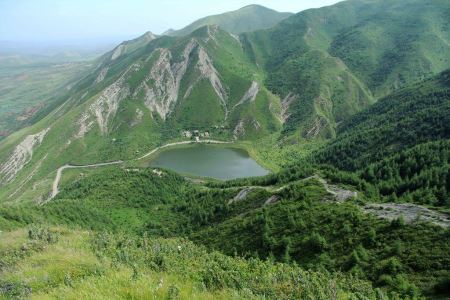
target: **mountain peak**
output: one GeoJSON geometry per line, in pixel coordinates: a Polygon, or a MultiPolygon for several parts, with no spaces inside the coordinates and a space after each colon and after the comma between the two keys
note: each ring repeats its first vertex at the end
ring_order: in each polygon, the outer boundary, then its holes
{"type": "Polygon", "coordinates": [[[272,9],[256,4],[251,4],[234,11],[226,12],[222,14],[209,16],[198,20],[182,29],[174,31],[166,32],[165,34],[173,36],[185,36],[206,25],[218,25],[224,30],[234,34],[270,28],[286,18],[292,15],[292,13],[286,13],[278,12],[272,9]]]}
{"type": "Polygon", "coordinates": [[[235,11],[250,10],[264,10],[278,12],[275,10],[259,4],[250,4],[245,6],[244,6],[237,10],[235,11]]]}

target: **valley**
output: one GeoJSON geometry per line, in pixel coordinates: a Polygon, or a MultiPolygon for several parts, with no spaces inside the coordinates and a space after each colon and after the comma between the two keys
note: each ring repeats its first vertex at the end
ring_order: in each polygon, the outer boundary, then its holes
{"type": "Polygon", "coordinates": [[[0,109],[0,130],[8,131],[0,141],[0,298],[139,299],[444,299],[450,298],[450,4],[447,0],[346,0],[333,5],[292,14],[253,5],[219,15],[206,16],[181,29],[158,35],[148,31],[119,45],[91,61],[51,67],[44,65],[0,70],[0,109]],[[23,79],[28,84],[14,88],[15,83],[23,79]]]}

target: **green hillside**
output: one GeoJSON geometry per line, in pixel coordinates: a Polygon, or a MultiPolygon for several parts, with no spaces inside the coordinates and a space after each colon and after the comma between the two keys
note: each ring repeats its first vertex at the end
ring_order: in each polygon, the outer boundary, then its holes
{"type": "Polygon", "coordinates": [[[255,139],[278,131],[280,127],[278,115],[280,106],[279,99],[271,94],[261,83],[262,71],[247,58],[236,38],[215,26],[201,28],[188,36],[179,38],[165,37],[148,41],[147,34],[136,40],[124,43],[98,59],[94,70],[74,85],[65,102],[35,125],[10,136],[0,146],[1,170],[2,198],[41,201],[46,198],[55,169],[67,163],[82,164],[136,158],[167,141],[183,139],[182,132],[198,130],[209,131],[214,139],[255,139]],[[26,187],[34,182],[41,186],[39,190],[27,191],[26,187]]]}
{"type": "Polygon", "coordinates": [[[450,69],[435,77],[400,90],[380,100],[370,108],[360,113],[340,126],[337,139],[331,142],[323,154],[321,160],[331,162],[342,169],[353,170],[363,167],[369,162],[377,161],[399,151],[415,145],[431,141],[444,140],[450,138],[450,69]]]}
{"type": "Polygon", "coordinates": [[[450,204],[448,180],[449,169],[450,109],[450,71],[448,70],[437,76],[402,89],[380,100],[370,108],[358,114],[340,127],[336,139],[330,143],[314,157],[317,161],[334,165],[340,169],[359,172],[364,179],[374,184],[382,196],[388,196],[396,201],[398,197],[402,201],[436,205],[446,207],[450,204]]]}
{"type": "MultiPolygon", "coordinates": [[[[197,244],[229,255],[247,257],[251,266],[260,259],[271,261],[295,263],[302,268],[339,276],[339,272],[351,273],[353,285],[359,286],[360,280],[369,280],[373,286],[381,289],[376,293],[402,297],[422,295],[437,295],[442,282],[448,279],[447,265],[449,249],[447,229],[419,220],[407,225],[402,220],[386,221],[366,213],[359,201],[369,201],[362,196],[356,201],[338,203],[318,179],[307,179],[306,169],[282,184],[286,175],[271,175],[267,179],[280,183],[273,185],[261,182],[245,196],[236,200],[236,196],[248,184],[246,180],[235,181],[232,187],[214,187],[214,184],[198,185],[168,171],[159,176],[150,169],[132,170],[112,167],[101,170],[90,170],[87,174],[73,173],[71,182],[65,183],[62,194],[44,206],[18,204],[0,207],[0,227],[7,231],[33,224],[44,224],[51,227],[60,226],[98,232],[108,231],[115,233],[111,238],[118,243],[107,246],[110,242],[94,239],[105,255],[117,263],[128,262],[128,272],[137,272],[142,276],[150,271],[176,273],[175,265],[184,264],[184,256],[179,253],[160,254],[166,258],[158,258],[159,269],[153,269],[153,264],[144,264],[142,244],[135,249],[133,236],[176,238],[180,237],[189,238],[197,244]],[[121,234],[126,232],[127,240],[119,243],[121,234]],[[276,199],[267,204],[269,198],[276,199]]],[[[42,269],[38,278],[52,272],[56,282],[50,286],[35,287],[43,282],[38,279],[14,276],[30,267],[27,259],[18,265],[8,264],[2,284],[13,283],[16,288],[33,286],[33,293],[50,292],[55,287],[69,289],[74,293],[81,293],[83,283],[97,285],[96,272],[86,277],[79,268],[77,258],[70,257],[71,269],[62,265],[53,270],[42,269]],[[65,281],[65,272],[74,281],[69,284],[65,281]]],[[[229,280],[216,273],[214,257],[229,260],[231,264],[236,260],[245,265],[245,261],[214,254],[200,266],[211,267],[212,275],[222,279],[216,289],[204,291],[218,291],[226,287],[239,290],[251,283],[243,279],[229,280]],[[238,286],[229,284],[240,281],[238,286]]],[[[246,270],[233,268],[237,276],[255,274],[253,269],[246,270]]],[[[343,290],[355,290],[342,278],[339,283],[343,290]]],[[[107,262],[97,262],[93,266],[109,269],[107,262]]],[[[159,242],[191,247],[187,244],[162,240],[159,242]]],[[[279,278],[281,285],[288,284],[289,278],[279,278]]],[[[14,258],[15,252],[8,252],[7,261],[14,258]]],[[[283,291],[274,289],[269,295],[278,295],[283,291]]],[[[194,269],[187,268],[185,275],[196,273],[194,269]]],[[[364,293],[372,293],[370,283],[364,293]]],[[[288,294],[297,292],[282,289],[288,294]]],[[[201,280],[205,277],[193,278],[189,280],[201,280]]],[[[64,249],[72,246],[65,244],[64,249]]],[[[174,282],[183,282],[176,278],[174,282]]]]}
{"type": "Polygon", "coordinates": [[[284,132],[289,135],[299,130],[300,138],[334,137],[337,124],[364,108],[376,99],[404,86],[438,73],[450,67],[450,33],[448,23],[449,7],[447,1],[346,1],[332,6],[304,11],[283,21],[272,29],[245,34],[241,37],[249,56],[260,65],[264,65],[267,73],[265,83],[268,88],[284,100],[285,114],[284,132]]]}
{"type": "Polygon", "coordinates": [[[211,25],[217,25],[229,32],[234,34],[238,34],[272,27],[282,20],[287,18],[293,14],[291,13],[284,13],[273,10],[260,5],[249,5],[234,11],[233,11],[217,15],[210,16],[200,19],[185,27],[179,30],[170,30],[167,34],[171,36],[182,36],[187,35],[204,26],[211,25]]]}
{"type": "Polygon", "coordinates": [[[253,5],[234,12],[202,19],[177,33],[158,37],[149,32],[134,40],[126,41],[91,63],[90,69],[65,92],[61,91],[53,107],[35,119],[30,126],[15,132],[0,142],[0,298],[147,299],[448,299],[450,295],[450,104],[450,2],[442,0],[352,0],[288,16],[253,5]],[[231,142],[227,146],[247,149],[251,157],[274,172],[264,176],[225,181],[191,176],[149,166],[157,150],[199,140],[206,143],[231,142]]]}
{"type": "Polygon", "coordinates": [[[62,227],[50,228],[34,226],[28,230],[17,230],[1,235],[9,243],[0,247],[2,272],[0,283],[0,296],[7,299],[28,298],[52,299],[56,298],[75,299],[114,299],[118,298],[149,299],[217,299],[243,298],[254,299],[287,299],[291,297],[319,299],[361,297],[374,298],[381,293],[373,291],[370,283],[340,274],[333,275],[323,272],[306,271],[298,267],[253,259],[245,259],[226,256],[217,252],[208,252],[203,248],[183,239],[166,239],[150,237],[146,235],[132,236],[120,234],[96,233],[69,229],[62,227]]]}

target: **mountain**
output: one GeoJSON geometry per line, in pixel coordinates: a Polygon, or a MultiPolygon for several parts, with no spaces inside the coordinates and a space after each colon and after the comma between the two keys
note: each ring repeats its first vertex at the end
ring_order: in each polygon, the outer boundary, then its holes
{"type": "Polygon", "coordinates": [[[268,28],[235,35],[217,25],[207,25],[180,36],[156,36],[150,33],[123,43],[97,59],[55,102],[55,108],[0,142],[0,298],[145,298],[346,299],[447,299],[450,294],[450,246],[449,239],[450,217],[450,90],[448,1],[388,0],[350,0],[328,7],[300,12],[268,28]],[[163,147],[184,145],[198,138],[207,143],[231,142],[224,146],[246,148],[252,157],[277,171],[265,176],[222,181],[149,167],[151,155],[163,147]]]}
{"type": "Polygon", "coordinates": [[[326,161],[334,164],[342,169],[353,170],[363,167],[369,162],[377,161],[403,150],[422,143],[445,140],[450,138],[450,69],[436,76],[401,89],[380,100],[374,105],[343,123],[339,128],[337,138],[330,143],[322,154],[321,161],[326,161]]]}
{"type": "MultiPolygon", "coordinates": [[[[61,101],[61,105],[36,124],[9,137],[0,146],[0,181],[2,185],[1,197],[32,199],[47,197],[53,172],[66,163],[79,164],[134,159],[165,142],[183,139],[182,132],[196,130],[207,131],[214,139],[256,142],[264,138],[271,141],[256,151],[277,152],[278,146],[324,140],[335,137],[338,126],[376,101],[379,90],[373,87],[370,80],[337,51],[336,45],[346,32],[365,29],[367,25],[390,34],[378,36],[369,34],[367,38],[379,42],[376,50],[385,53],[391,48],[388,39],[400,40],[405,32],[415,37],[408,45],[405,54],[415,56],[420,49],[423,58],[437,63],[426,72],[411,60],[390,62],[388,54],[382,54],[369,71],[376,72],[375,66],[399,63],[386,78],[392,75],[406,77],[405,84],[446,67],[447,61],[442,55],[450,52],[449,44],[417,43],[427,38],[445,41],[449,32],[441,15],[450,9],[446,1],[428,2],[410,0],[406,1],[348,1],[329,7],[305,11],[281,21],[273,28],[235,35],[215,25],[202,27],[185,36],[175,37],[165,36],[157,37],[149,32],[138,38],[121,44],[95,61],[92,70],[87,72],[84,78],[74,83],[71,89],[61,101]],[[416,26],[407,26],[420,10],[424,12],[421,21],[426,29],[434,25],[435,30],[425,30],[416,26]],[[34,182],[41,190],[27,191],[23,188],[34,182]],[[396,21],[388,22],[380,16],[382,11],[396,21]]],[[[347,57],[359,55],[360,51],[348,50],[347,57]]],[[[396,90],[393,86],[385,91],[396,90]]]]}
{"type": "Polygon", "coordinates": [[[217,15],[215,15],[206,17],[198,20],[180,30],[169,30],[164,34],[172,36],[182,36],[187,35],[202,27],[209,25],[216,25],[229,32],[235,34],[273,27],[276,24],[292,15],[292,13],[282,13],[265,7],[260,5],[249,5],[237,10],[217,15]]]}
{"type": "Polygon", "coordinates": [[[74,85],[65,102],[41,121],[30,127],[9,137],[0,145],[1,173],[2,194],[18,196],[22,187],[32,179],[26,173],[30,171],[34,174],[32,181],[38,181],[47,186],[53,170],[67,163],[80,164],[92,162],[131,159],[171,139],[182,139],[182,131],[207,130],[214,138],[231,139],[254,139],[276,132],[280,127],[279,115],[280,109],[279,99],[271,94],[261,82],[263,72],[248,60],[241,46],[239,39],[215,26],[208,26],[200,29],[185,37],[163,37],[151,40],[145,35],[139,39],[123,43],[97,60],[93,71],[74,85]]]}
{"type": "Polygon", "coordinates": [[[412,202],[443,207],[450,205],[449,183],[450,153],[450,70],[446,70],[440,74],[431,78],[401,89],[382,99],[366,110],[358,114],[340,126],[336,139],[332,141],[315,155],[315,159],[320,163],[330,164],[340,169],[355,172],[362,178],[374,185],[380,196],[403,202],[412,202]]]}
{"type": "Polygon", "coordinates": [[[450,28],[447,21],[450,9],[448,1],[392,1],[368,0],[366,1],[345,1],[332,6],[304,11],[283,21],[271,29],[243,34],[242,39],[248,53],[258,65],[264,66],[267,73],[266,86],[283,100],[283,110],[285,117],[284,131],[290,134],[298,132],[300,137],[309,138],[318,136],[333,137],[337,125],[375,100],[401,87],[442,71],[450,67],[450,28]]]}
{"type": "MultiPolygon", "coordinates": [[[[108,284],[108,290],[102,290],[98,279],[109,280],[110,273],[90,271],[82,257],[92,258],[92,251],[105,261],[89,260],[93,269],[124,268],[125,286],[133,285],[132,276],[147,276],[150,272],[159,279],[166,272],[175,273],[206,285],[204,292],[216,291],[229,286],[239,292],[251,290],[254,294],[279,295],[283,291],[289,294],[310,291],[303,289],[289,289],[290,283],[307,269],[319,276],[338,276],[334,284],[344,291],[360,290],[360,295],[387,295],[391,298],[418,297],[422,295],[437,296],[448,281],[447,265],[450,247],[446,225],[437,225],[442,214],[431,214],[437,219],[428,219],[423,207],[420,211],[423,215],[405,223],[402,219],[386,220],[371,214],[365,207],[380,199],[366,199],[364,191],[357,190],[357,195],[340,201],[337,193],[347,194],[357,188],[346,181],[340,181],[317,168],[302,164],[301,166],[261,178],[253,178],[224,182],[194,182],[169,171],[154,172],[153,168],[119,167],[112,166],[98,169],[86,169],[81,172],[64,175],[72,179],[65,181],[60,195],[44,205],[21,203],[0,206],[0,225],[9,237],[0,249],[11,249],[0,256],[0,262],[7,267],[0,281],[1,293],[13,292],[12,287],[24,288],[31,285],[34,293],[58,293],[63,288],[79,294],[86,283],[98,287],[100,295],[108,291],[115,283],[108,284]],[[263,292],[261,282],[274,262],[284,262],[276,265],[290,275],[277,277],[275,286],[265,283],[263,292]],[[24,269],[31,269],[36,261],[46,261],[58,253],[64,258],[64,264],[43,264],[39,274],[24,272],[23,276],[16,275],[24,269]],[[35,235],[50,244],[32,249],[35,235]],[[86,235],[90,237],[71,245],[63,242],[76,236],[80,238],[86,235]],[[80,255],[63,255],[73,247],[84,252],[80,255]],[[59,239],[53,237],[46,230],[60,232],[59,239]],[[30,227],[29,239],[25,238],[24,226],[30,227]],[[35,228],[32,224],[45,224],[51,228],[41,227],[35,228]],[[184,242],[182,238],[194,241],[197,246],[184,242]],[[63,275],[45,276],[50,274],[70,274],[70,280],[63,275]],[[67,280],[73,283],[65,287],[67,280]],[[108,259],[115,261],[112,266],[108,259]]],[[[325,289],[315,288],[316,292],[328,299],[330,289],[327,284],[325,289]]],[[[308,276],[295,286],[310,286],[309,280],[316,278],[308,276]]],[[[164,284],[171,282],[164,276],[164,284]]],[[[177,281],[178,288],[185,287],[177,281]]]]}

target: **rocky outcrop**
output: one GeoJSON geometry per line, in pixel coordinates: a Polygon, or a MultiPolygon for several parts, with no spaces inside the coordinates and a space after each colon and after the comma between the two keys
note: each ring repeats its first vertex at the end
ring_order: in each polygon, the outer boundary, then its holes
{"type": "Polygon", "coordinates": [[[313,125],[306,133],[305,137],[309,139],[311,139],[317,137],[325,126],[326,126],[327,122],[323,117],[320,116],[316,118],[313,125]]]}
{"type": "Polygon", "coordinates": [[[171,52],[167,49],[158,49],[160,56],[152,68],[148,77],[144,82],[143,87],[145,90],[145,104],[151,112],[156,112],[164,121],[170,113],[172,108],[176,102],[178,98],[180,83],[187,69],[190,60],[190,56],[192,52],[198,44],[193,38],[186,46],[183,52],[181,61],[176,63],[172,63],[172,57],[171,52]],[[146,83],[151,81],[154,83],[150,86],[146,83]]]}
{"type": "Polygon", "coordinates": [[[254,187],[245,187],[245,188],[238,192],[238,194],[232,199],[227,203],[230,204],[242,201],[246,199],[248,194],[256,188],[254,187]]]}
{"type": "Polygon", "coordinates": [[[110,121],[115,115],[117,111],[120,101],[129,95],[129,90],[123,83],[121,79],[118,80],[104,90],[101,94],[98,99],[91,104],[90,109],[95,116],[101,132],[105,135],[108,131],[108,125],[110,121]]]}
{"type": "Polygon", "coordinates": [[[213,65],[212,61],[205,50],[201,47],[199,47],[198,54],[198,62],[196,67],[199,71],[200,75],[188,88],[183,98],[185,99],[189,97],[193,89],[201,80],[205,79],[209,81],[220,101],[220,103],[223,107],[225,111],[226,117],[228,114],[227,101],[228,97],[220,79],[219,74],[213,65]]]}
{"type": "Polygon", "coordinates": [[[14,150],[7,160],[0,167],[0,183],[4,184],[11,182],[15,178],[19,171],[23,169],[31,160],[33,155],[34,149],[41,144],[45,136],[51,128],[47,128],[36,134],[29,135],[20,143],[16,146],[14,150]]]}
{"type": "MultiPolygon", "coordinates": [[[[33,169],[27,176],[18,186],[15,191],[8,196],[8,199],[10,199],[16,195],[20,190],[28,184],[28,183],[39,170],[40,169],[43,162],[48,156],[48,154],[46,154],[43,158],[38,161],[33,168],[33,169]]],[[[33,188],[34,190],[34,186],[33,184],[33,188]]]]}
{"type": "Polygon", "coordinates": [[[78,121],[77,122],[78,127],[79,125],[79,129],[78,131],[75,135],[74,138],[76,139],[83,138],[87,132],[89,132],[92,127],[94,123],[90,118],[91,117],[89,113],[85,112],[85,114],[84,112],[78,121]]]}
{"type": "Polygon", "coordinates": [[[215,92],[219,98],[223,107],[225,108],[225,111],[227,111],[227,94],[222,84],[217,71],[213,65],[212,61],[205,50],[201,47],[199,47],[198,56],[199,60],[197,66],[201,73],[202,77],[207,78],[210,82],[215,92]]]}
{"type": "Polygon", "coordinates": [[[252,124],[255,129],[256,130],[257,130],[261,129],[261,125],[260,124],[256,119],[253,119],[252,122],[252,124]]]}
{"type": "Polygon", "coordinates": [[[241,99],[233,108],[234,108],[247,102],[254,102],[260,90],[258,83],[255,81],[253,81],[251,85],[247,91],[241,99]]]}
{"type": "Polygon", "coordinates": [[[244,121],[242,120],[240,120],[234,129],[233,132],[234,139],[238,139],[238,138],[243,136],[245,134],[244,121]]]}
{"type": "Polygon", "coordinates": [[[214,41],[217,45],[217,39],[216,41],[215,35],[218,31],[219,30],[219,26],[217,25],[208,25],[207,28],[207,36],[205,40],[205,43],[208,43],[210,40],[214,41]]]}
{"type": "Polygon", "coordinates": [[[369,204],[364,207],[364,211],[375,215],[381,218],[389,220],[393,220],[402,217],[406,223],[412,223],[418,221],[426,221],[431,222],[439,226],[444,227],[450,227],[450,216],[437,212],[431,210],[425,207],[418,205],[407,203],[402,204],[396,203],[384,203],[382,204],[369,204]]]}
{"type": "Polygon", "coordinates": [[[290,93],[282,100],[281,105],[281,114],[280,119],[282,123],[285,123],[290,116],[289,109],[289,108],[291,104],[296,98],[298,96],[291,94],[293,93],[290,93]]]}
{"type": "Polygon", "coordinates": [[[101,133],[104,134],[108,133],[108,127],[109,123],[116,113],[118,109],[120,101],[126,98],[130,93],[129,87],[125,84],[125,80],[130,71],[138,71],[140,66],[136,64],[133,64],[113,83],[105,89],[102,92],[98,98],[90,105],[89,110],[95,117],[99,126],[101,133]]]}
{"type": "Polygon", "coordinates": [[[142,121],[142,119],[144,115],[143,111],[141,109],[137,108],[135,113],[135,117],[133,121],[131,122],[130,126],[133,127],[141,123],[142,121]]]}
{"type": "Polygon", "coordinates": [[[240,45],[242,48],[242,44],[239,36],[232,33],[229,33],[231,37],[235,39],[240,45]]]}
{"type": "Polygon", "coordinates": [[[121,56],[124,51],[125,47],[123,44],[122,44],[115,48],[115,49],[111,57],[111,60],[115,60],[119,57],[121,56]]]}
{"type": "Polygon", "coordinates": [[[148,77],[143,85],[145,92],[145,105],[150,111],[158,113],[161,118],[165,120],[170,111],[171,106],[176,102],[178,94],[179,84],[171,66],[171,54],[169,50],[165,49],[159,49],[160,55],[158,59],[153,66],[148,77]],[[152,88],[146,83],[151,80],[154,82],[152,88]]]}
{"type": "Polygon", "coordinates": [[[274,195],[270,197],[265,201],[264,205],[269,205],[277,203],[281,198],[277,195],[274,195]]]}
{"type": "Polygon", "coordinates": [[[102,68],[94,83],[97,84],[103,81],[106,76],[107,73],[109,68],[107,67],[103,67],[105,68],[102,68]]]}
{"type": "Polygon", "coordinates": [[[191,61],[191,56],[194,50],[197,49],[198,59],[197,63],[195,67],[198,71],[199,75],[187,89],[183,98],[188,98],[196,84],[202,80],[207,79],[213,88],[226,112],[227,112],[227,94],[217,71],[214,67],[211,59],[203,47],[201,47],[195,39],[191,39],[183,51],[181,61],[173,63],[173,58],[171,52],[167,49],[158,49],[160,56],[153,66],[148,77],[142,85],[145,91],[145,104],[151,112],[157,113],[163,120],[165,120],[178,100],[180,89],[180,84],[191,61]]]}

